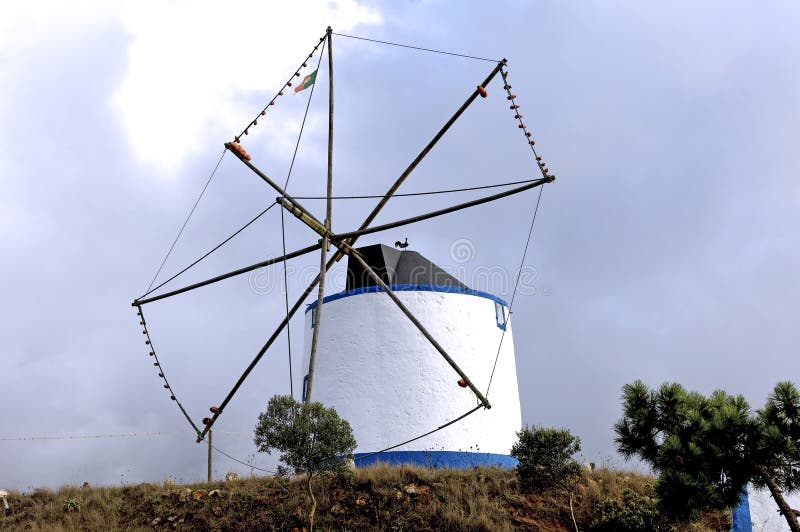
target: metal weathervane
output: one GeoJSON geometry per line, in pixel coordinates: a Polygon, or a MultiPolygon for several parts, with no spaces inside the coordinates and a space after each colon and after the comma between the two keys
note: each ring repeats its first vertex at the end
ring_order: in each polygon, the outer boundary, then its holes
{"type": "MultiPolygon", "coordinates": [[[[180,288],[159,294],[153,293],[217,249],[240,232],[244,227],[185,269],[157,286],[134,300],[132,306],[136,307],[146,340],[163,384],[197,434],[197,442],[202,441],[252,371],[287,326],[294,315],[317,287],[316,326],[313,330],[305,402],[311,401],[316,353],[323,309],[326,272],[345,255],[358,262],[367,274],[405,315],[460,377],[459,384],[470,388],[480,403],[476,408],[491,408],[488,398],[473,383],[469,377],[353,246],[359,237],[419,222],[520,193],[552,182],[555,178],[535,150],[534,141],[525,125],[508,81],[507,61],[488,59],[334,33],[329,26],[326,33],[282,88],[235,139],[224,146],[278,194],[277,200],[244,226],[249,225],[276,204],[299,219],[316,234],[317,242],[306,247],[272,258],[180,288]],[[332,35],[493,62],[494,66],[484,80],[478,84],[468,97],[394,182],[356,230],[336,233],[332,230],[334,89],[332,35]],[[165,375],[152,342],[143,311],[145,305],[264,267],[282,262],[320,250],[320,271],[291,307],[287,306],[286,314],[219,405],[210,407],[211,416],[202,420],[202,429],[193,421],[180,402],[165,375]],[[533,154],[542,177],[526,181],[520,186],[474,200],[377,226],[370,225],[408,177],[451,127],[476,99],[488,97],[486,88],[499,72],[510,108],[533,154]],[[319,62],[327,45],[329,95],[326,206],[324,221],[320,220],[282,187],[252,163],[252,159],[240,141],[285,91],[297,82],[295,93],[314,86],[318,69],[298,82],[301,70],[321,46],[319,62]],[[336,248],[329,258],[328,253],[331,246],[336,248]]],[[[462,418],[458,418],[434,430],[438,430],[462,418]]]]}

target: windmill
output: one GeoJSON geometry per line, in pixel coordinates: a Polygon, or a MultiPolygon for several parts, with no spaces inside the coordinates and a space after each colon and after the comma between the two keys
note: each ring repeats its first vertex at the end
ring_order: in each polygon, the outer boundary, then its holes
{"type": "MultiPolygon", "coordinates": [[[[464,357],[446,348],[418,313],[426,305],[412,304],[395,282],[399,260],[393,253],[408,256],[403,260],[414,260],[415,252],[395,250],[386,246],[357,248],[356,243],[360,237],[435,218],[524,192],[551,182],[555,179],[534,148],[534,141],[523,121],[515,95],[511,93],[506,60],[489,60],[494,64],[485,78],[472,89],[467,98],[378,200],[369,214],[356,229],[344,232],[332,231],[334,78],[332,45],[333,35],[370,40],[341,34],[334,34],[330,27],[277,94],[235,138],[225,144],[226,149],[278,194],[277,200],[261,213],[276,205],[297,218],[312,232],[316,241],[303,248],[176,289],[156,294],[159,289],[182,273],[185,269],[147,292],[133,301],[152,357],[167,390],[195,431],[198,443],[204,439],[252,371],[282,333],[292,318],[316,289],[316,299],[308,308],[306,321],[309,334],[303,397],[305,401],[312,401],[318,352],[336,342],[333,336],[320,334],[327,322],[324,317],[326,273],[336,263],[347,256],[349,272],[358,271],[361,284],[350,289],[366,288],[384,313],[387,305],[402,314],[405,328],[425,342],[425,352],[443,361],[452,378],[447,377],[457,390],[466,389],[472,394],[474,405],[464,414],[452,418],[436,428],[405,442],[411,442],[452,425],[479,410],[492,408],[487,392],[482,392],[460,362],[464,357]],[[249,363],[223,400],[210,408],[211,414],[198,425],[178,400],[162,369],[148,330],[143,309],[146,305],[261,268],[285,262],[297,257],[319,251],[319,272],[292,306],[287,305],[286,314],[249,363]],[[420,163],[476,99],[489,97],[487,88],[499,73],[507,101],[525,141],[535,158],[540,178],[512,183],[519,186],[466,202],[380,225],[373,225],[374,220],[420,163]],[[301,71],[319,50],[318,66],[327,47],[329,94],[326,193],[326,212],[321,220],[252,162],[252,158],[242,146],[242,140],[283,94],[297,82],[301,71]],[[386,264],[393,261],[394,270],[387,275],[386,264]]],[[[492,300],[493,324],[500,332],[492,341],[499,339],[495,361],[496,367],[506,333],[510,331],[510,304],[492,300]]],[[[316,81],[317,70],[302,80],[296,91],[316,81]]],[[[477,297],[475,292],[461,285],[458,293],[477,297]]],[[[447,301],[451,307],[465,306],[464,300],[447,301]]],[[[371,456],[399,446],[395,445],[369,454],[371,456]]],[[[426,49],[430,52],[455,54],[426,49]]],[[[498,184],[473,189],[491,188],[498,184]]],[[[419,283],[409,285],[419,288],[419,283]]]]}

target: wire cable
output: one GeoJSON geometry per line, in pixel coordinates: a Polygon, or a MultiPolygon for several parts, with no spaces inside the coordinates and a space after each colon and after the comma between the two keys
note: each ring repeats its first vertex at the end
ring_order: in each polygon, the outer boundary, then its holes
{"type": "MultiPolygon", "coordinates": [[[[525,184],[537,181],[536,179],[531,179],[494,184],[460,188],[408,193],[395,193],[391,197],[410,197],[442,194],[481,190],[521,184],[525,184]]],[[[332,196],[331,199],[375,199],[384,198],[385,195],[345,195],[341,196],[332,196]]],[[[300,200],[320,200],[327,199],[327,196],[294,196],[294,198],[300,200]]]]}
{"type": "MultiPolygon", "coordinates": [[[[294,398],[293,381],[292,355],[291,346],[291,339],[290,324],[287,322],[287,339],[288,361],[290,392],[291,397],[294,398]]],[[[289,311],[288,288],[288,274],[286,261],[282,264],[285,312],[288,317],[289,311]]],[[[286,255],[285,217],[284,209],[281,209],[281,226],[282,246],[283,254],[286,255]]]]}
{"type": "Polygon", "coordinates": [[[82,435],[32,436],[8,437],[0,437],[0,441],[18,441],[51,440],[70,440],[93,439],[120,438],[163,436],[180,434],[184,434],[191,431],[187,429],[168,432],[151,432],[129,433],[82,435]]]}
{"type": "Polygon", "coordinates": [[[217,171],[225,155],[226,149],[224,149],[211,174],[207,180],[201,192],[180,229],[168,251],[157,270],[147,289],[148,294],[160,273],[187,225],[210,183],[217,171]]]}
{"type": "Polygon", "coordinates": [[[456,423],[470,415],[484,406],[480,403],[479,405],[470,410],[458,417],[430,431],[398,444],[388,447],[384,449],[355,458],[353,460],[363,460],[407,444],[418,440],[441,430],[456,423]]]}
{"type": "MultiPolygon", "coordinates": [[[[508,312],[509,314],[507,321],[509,320],[514,303],[519,282],[524,265],[531,240],[532,234],[544,187],[540,187],[538,196],[531,222],[520,265],[516,277],[508,312]]],[[[492,370],[485,394],[488,397],[489,392],[493,379],[506,332],[509,327],[505,327],[502,332],[492,370]]]]}
{"type": "Polygon", "coordinates": [[[333,35],[359,40],[388,45],[429,52],[465,58],[484,61],[498,63],[500,60],[474,56],[441,50],[426,48],[417,46],[398,43],[345,34],[333,32],[333,35]]]}
{"type": "Polygon", "coordinates": [[[264,469],[248,463],[234,457],[224,451],[213,445],[212,444],[212,449],[230,459],[243,465],[256,470],[272,474],[276,473],[275,471],[271,470],[264,469]]]}
{"type": "MultiPolygon", "coordinates": [[[[38,436],[6,437],[0,437],[0,442],[23,441],[64,440],[100,439],[166,436],[189,433],[189,429],[180,430],[165,432],[151,432],[129,433],[107,434],[83,435],[38,436]]],[[[238,459],[213,445],[211,446],[214,450],[232,460],[248,467],[264,472],[274,474],[276,471],[261,468],[238,459]]],[[[214,433],[238,434],[215,430],[214,433]]]]}
{"type": "Polygon", "coordinates": [[[252,441],[253,439],[253,432],[237,432],[221,430],[215,428],[213,431],[214,434],[222,434],[252,441]]]}
{"type": "MultiPolygon", "coordinates": [[[[294,399],[291,337],[289,318],[288,279],[287,265],[285,260],[282,265],[284,285],[284,295],[285,309],[287,320],[287,337],[288,359],[290,394],[294,399]]],[[[294,149],[292,157],[284,184],[283,189],[286,193],[296,159],[314,92],[316,86],[315,82],[311,87],[307,101],[297,140],[294,149]]],[[[285,209],[281,209],[281,225],[282,247],[283,254],[286,255],[285,213],[285,209]]],[[[317,70],[318,71],[323,57],[326,43],[323,41],[318,61],[317,70]]]]}
{"type": "MultiPolygon", "coordinates": [[[[534,146],[535,142],[530,138],[531,136],[522,120],[522,116],[519,112],[519,107],[516,103],[516,96],[511,93],[511,86],[508,81],[508,73],[507,69],[500,72],[504,83],[504,88],[507,94],[507,99],[513,103],[510,107],[515,114],[515,118],[518,122],[518,126],[523,132],[525,136],[525,140],[531,151],[543,176],[554,179],[556,177],[549,174],[546,165],[538,154],[534,146]]],[[[511,299],[509,306],[509,320],[519,282],[524,265],[530,242],[544,187],[540,187],[539,193],[533,214],[528,234],[519,268],[517,272],[511,299]]],[[[502,332],[486,393],[487,397],[492,383],[506,331],[506,327],[502,332]]]]}
{"type": "Polygon", "coordinates": [[[167,284],[190,269],[216,251],[239,234],[265,214],[278,203],[273,201],[269,206],[224,240],[219,244],[206,253],[186,267],[168,279],[149,291],[142,295],[139,299],[143,298],[167,284]]]}

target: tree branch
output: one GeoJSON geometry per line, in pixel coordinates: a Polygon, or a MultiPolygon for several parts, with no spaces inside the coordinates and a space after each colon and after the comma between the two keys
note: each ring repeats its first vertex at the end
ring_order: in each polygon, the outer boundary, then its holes
{"type": "Polygon", "coordinates": [[[790,508],[783,496],[779,487],[768,471],[764,466],[758,466],[757,470],[764,480],[773,498],[779,507],[779,511],[786,519],[792,532],[800,532],[800,525],[797,518],[800,514],[797,510],[790,508]]]}

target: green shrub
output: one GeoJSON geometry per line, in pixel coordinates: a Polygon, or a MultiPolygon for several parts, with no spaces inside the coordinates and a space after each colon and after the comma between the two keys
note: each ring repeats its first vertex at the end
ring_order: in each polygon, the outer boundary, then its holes
{"type": "Polygon", "coordinates": [[[590,524],[589,532],[650,532],[664,529],[662,525],[662,519],[658,510],[656,501],[650,496],[638,494],[629,488],[626,488],[623,493],[623,502],[607,499],[597,505],[596,512],[599,516],[590,524]]]}
{"type": "Polygon", "coordinates": [[[270,453],[274,450],[280,451],[280,459],[293,469],[296,474],[305,474],[307,491],[311,502],[309,513],[309,527],[313,532],[314,518],[317,503],[312,487],[313,476],[328,472],[344,472],[347,468],[348,459],[353,459],[353,452],[357,444],[348,421],[340,418],[334,408],[326,408],[320,402],[301,403],[290,396],[274,396],[269,400],[266,411],[260,414],[256,425],[254,442],[260,452],[270,453]]]}
{"type": "Polygon", "coordinates": [[[80,511],[81,507],[80,501],[74,498],[70,498],[62,501],[62,509],[66,512],[76,512],[80,511]]]}
{"type": "Polygon", "coordinates": [[[580,439],[574,436],[567,429],[554,429],[533,426],[524,428],[517,433],[519,439],[512,448],[511,455],[519,460],[516,471],[521,491],[526,492],[543,492],[556,487],[568,488],[574,479],[580,476],[581,469],[579,464],[571,457],[580,450],[580,439]]]}

